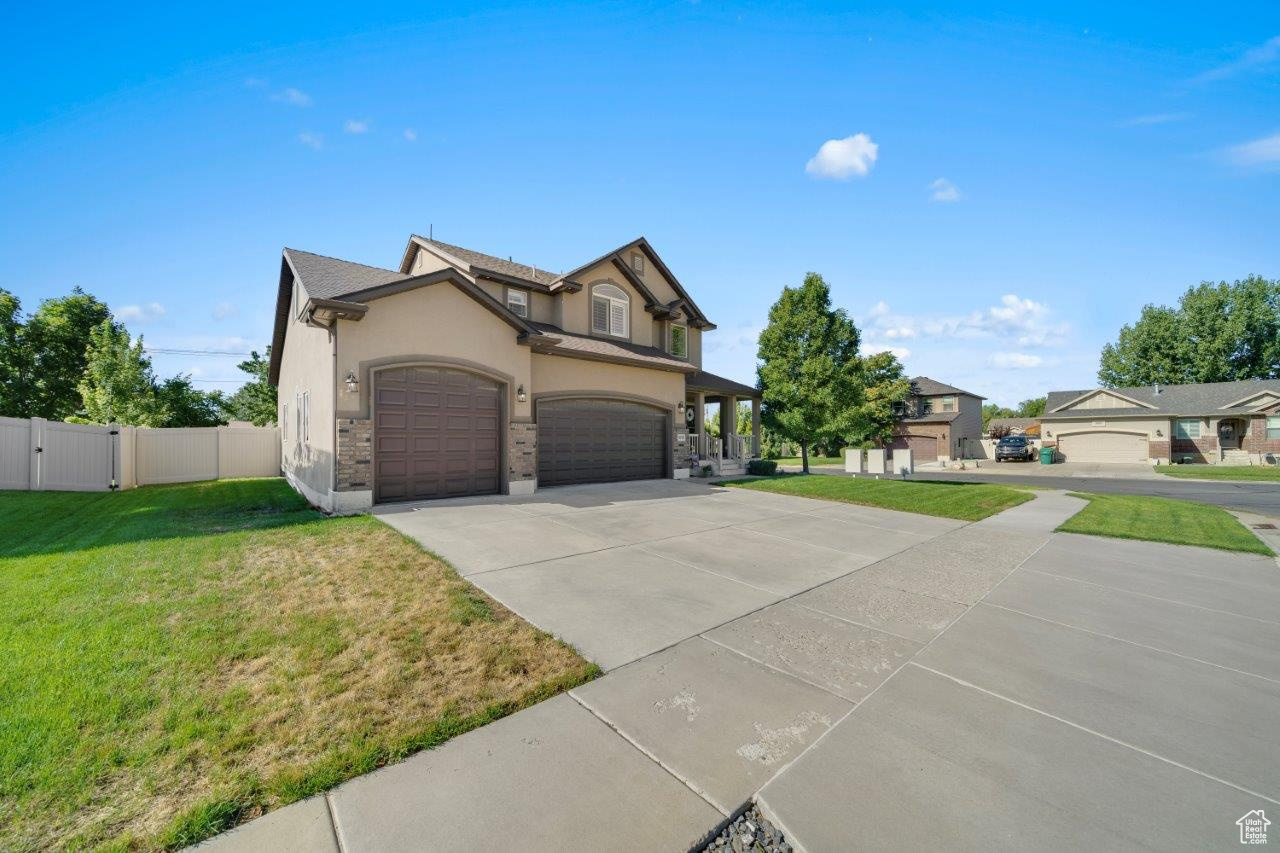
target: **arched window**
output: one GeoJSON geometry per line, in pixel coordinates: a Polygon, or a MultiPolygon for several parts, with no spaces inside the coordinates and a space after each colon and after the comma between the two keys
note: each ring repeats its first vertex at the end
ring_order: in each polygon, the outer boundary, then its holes
{"type": "Polygon", "coordinates": [[[629,299],[621,289],[611,284],[598,284],[592,290],[591,308],[592,314],[591,326],[593,333],[604,334],[620,337],[629,337],[629,299]]]}

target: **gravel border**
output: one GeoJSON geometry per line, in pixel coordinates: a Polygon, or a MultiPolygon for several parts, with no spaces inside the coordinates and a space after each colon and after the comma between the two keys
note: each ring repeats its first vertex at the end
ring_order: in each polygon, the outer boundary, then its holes
{"type": "Polygon", "coordinates": [[[792,847],[785,839],[780,830],[774,827],[762,814],[755,804],[732,822],[703,848],[703,853],[753,853],[758,850],[767,853],[792,853],[792,847]]]}

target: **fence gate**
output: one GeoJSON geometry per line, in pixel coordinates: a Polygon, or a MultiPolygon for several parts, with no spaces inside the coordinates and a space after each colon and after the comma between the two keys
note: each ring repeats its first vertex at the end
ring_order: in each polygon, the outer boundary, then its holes
{"type": "Polygon", "coordinates": [[[48,421],[34,417],[31,421],[31,486],[32,490],[99,491],[108,490],[112,484],[116,450],[113,429],[105,426],[87,425],[48,421]]]}

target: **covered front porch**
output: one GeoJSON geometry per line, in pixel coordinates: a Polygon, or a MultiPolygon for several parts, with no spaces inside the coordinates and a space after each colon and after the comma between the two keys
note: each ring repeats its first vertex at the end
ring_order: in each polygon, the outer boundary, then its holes
{"type": "Polygon", "coordinates": [[[687,376],[685,405],[686,421],[693,458],[692,465],[695,470],[710,464],[714,475],[732,475],[746,472],[747,461],[761,457],[761,394],[755,388],[701,370],[687,376]],[[751,405],[750,433],[739,433],[738,418],[740,404],[748,401],[751,405]],[[714,421],[719,430],[708,430],[707,413],[709,405],[717,410],[714,421]]]}

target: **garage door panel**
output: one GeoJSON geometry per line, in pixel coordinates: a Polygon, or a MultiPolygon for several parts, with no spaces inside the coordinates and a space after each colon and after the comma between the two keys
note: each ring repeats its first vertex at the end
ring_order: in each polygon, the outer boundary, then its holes
{"type": "Polygon", "coordinates": [[[1146,462],[1149,458],[1149,444],[1146,436],[1127,433],[1098,431],[1059,436],[1058,451],[1066,462],[1095,463],[1123,463],[1146,462]]]}
{"type": "Polygon", "coordinates": [[[663,411],[638,403],[603,400],[568,400],[539,403],[537,412],[539,436],[539,480],[542,485],[552,485],[654,478],[666,476],[667,416],[663,411]]]}
{"type": "Polygon", "coordinates": [[[495,382],[463,371],[418,367],[380,372],[375,381],[375,501],[423,499],[498,492],[500,485],[500,389],[495,382]]]}

